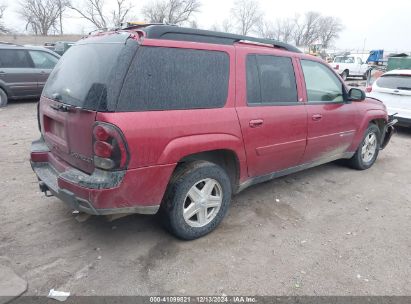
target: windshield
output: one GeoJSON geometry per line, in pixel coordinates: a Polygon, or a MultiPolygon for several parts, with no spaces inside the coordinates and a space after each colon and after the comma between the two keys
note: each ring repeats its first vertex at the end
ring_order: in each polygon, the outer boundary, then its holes
{"type": "Polygon", "coordinates": [[[405,90],[411,90],[411,75],[385,75],[383,76],[377,80],[377,85],[382,88],[392,89],[405,90]]]}
{"type": "Polygon", "coordinates": [[[111,76],[117,64],[120,53],[124,47],[124,43],[97,43],[95,44],[81,44],[72,46],[59,61],[50,75],[43,92],[43,96],[74,106],[94,110],[99,108],[99,104],[107,98],[108,91],[110,87],[111,76]]]}
{"type": "Polygon", "coordinates": [[[336,57],[334,61],[334,62],[339,63],[354,63],[354,57],[336,57]]]}

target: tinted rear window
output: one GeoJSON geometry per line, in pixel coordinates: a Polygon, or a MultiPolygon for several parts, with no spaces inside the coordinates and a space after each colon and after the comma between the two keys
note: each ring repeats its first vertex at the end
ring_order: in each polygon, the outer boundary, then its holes
{"type": "Polygon", "coordinates": [[[377,85],[382,88],[394,89],[411,90],[411,75],[387,75],[380,77],[377,81],[377,85]]]}
{"type": "Polygon", "coordinates": [[[226,102],[228,92],[229,70],[229,56],[225,52],[185,49],[154,47],[140,47],[131,65],[123,86],[120,96],[117,111],[124,111],[167,110],[186,109],[213,108],[223,107],[226,102]]]}
{"type": "Polygon", "coordinates": [[[32,67],[32,63],[29,57],[28,52],[24,50],[8,49],[2,49],[4,50],[0,50],[0,68],[30,68],[32,67]]]}
{"type": "MultiPolygon", "coordinates": [[[[81,44],[72,46],[59,61],[50,75],[43,92],[44,96],[63,102],[63,103],[92,110],[102,109],[102,105],[107,104],[107,100],[112,101],[119,95],[115,93],[116,83],[119,87],[122,81],[121,77],[116,76],[121,65],[121,61],[127,60],[124,51],[124,43],[92,43],[90,44],[81,44]]],[[[131,61],[131,56],[129,55],[131,61]]]]}

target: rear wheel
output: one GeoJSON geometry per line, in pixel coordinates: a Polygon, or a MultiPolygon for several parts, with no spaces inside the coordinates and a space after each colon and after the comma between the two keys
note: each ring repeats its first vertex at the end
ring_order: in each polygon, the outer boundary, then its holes
{"type": "Polygon", "coordinates": [[[201,161],[196,161],[178,168],[171,181],[160,210],[163,222],[168,230],[173,234],[179,238],[187,240],[196,239],[209,233],[217,227],[227,212],[231,198],[231,184],[229,178],[224,170],[217,165],[209,162],[201,161]]]}
{"type": "Polygon", "coordinates": [[[8,97],[4,90],[0,89],[0,107],[3,107],[7,105],[8,101],[8,97]]]}
{"type": "Polygon", "coordinates": [[[362,141],[353,157],[349,161],[350,166],[356,169],[360,170],[364,170],[370,168],[375,162],[378,156],[379,152],[380,143],[381,135],[379,128],[374,124],[370,124],[366,131],[362,141]]]}

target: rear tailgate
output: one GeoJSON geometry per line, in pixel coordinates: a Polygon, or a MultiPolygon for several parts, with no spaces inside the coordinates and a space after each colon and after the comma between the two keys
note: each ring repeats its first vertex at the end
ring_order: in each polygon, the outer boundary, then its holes
{"type": "Polygon", "coordinates": [[[125,74],[138,46],[137,40],[129,39],[131,34],[123,32],[116,32],[91,37],[81,40],[69,49],[60,60],[50,75],[45,87],[40,101],[39,116],[43,137],[53,156],[86,173],[94,172],[93,149],[93,130],[97,112],[111,112],[115,111],[117,100],[125,74]]]}
{"type": "Polygon", "coordinates": [[[68,107],[61,111],[61,103],[52,100],[42,96],[40,104],[41,121],[43,137],[51,152],[58,157],[75,167],[85,172],[90,173],[94,170],[92,144],[92,131],[96,116],[97,111],[86,110],[73,107],[68,107]]]}

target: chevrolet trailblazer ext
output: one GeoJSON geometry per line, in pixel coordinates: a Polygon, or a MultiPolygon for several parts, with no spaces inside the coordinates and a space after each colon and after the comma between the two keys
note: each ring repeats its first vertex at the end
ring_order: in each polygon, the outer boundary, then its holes
{"type": "Polygon", "coordinates": [[[162,25],[149,25],[96,34],[83,39],[68,50],[50,75],[39,103],[39,123],[42,137],[31,145],[31,164],[39,180],[40,189],[48,195],[55,195],[73,209],[94,215],[131,214],[160,214],[165,225],[173,234],[182,239],[196,239],[215,229],[227,212],[232,195],[254,184],[339,159],[344,159],[354,168],[362,170],[372,167],[380,151],[388,142],[393,130],[384,105],[378,100],[366,98],[361,90],[347,88],[331,67],[315,57],[302,54],[293,46],[270,40],[162,25]]]}

